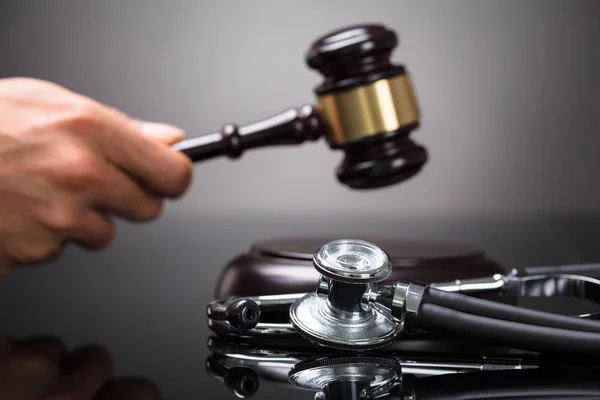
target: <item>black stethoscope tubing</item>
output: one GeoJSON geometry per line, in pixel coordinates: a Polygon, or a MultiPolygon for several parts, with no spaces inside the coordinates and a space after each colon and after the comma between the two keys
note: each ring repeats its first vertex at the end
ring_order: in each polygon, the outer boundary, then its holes
{"type": "MultiPolygon", "coordinates": [[[[412,327],[413,330],[421,330],[489,343],[528,351],[587,355],[600,355],[600,321],[529,309],[474,297],[470,295],[442,290],[428,286],[425,291],[412,327]]],[[[557,281],[568,281],[575,289],[579,298],[594,298],[596,302],[600,302],[600,281],[590,277],[600,277],[600,264],[584,264],[579,265],[544,267],[532,267],[523,269],[519,275],[526,278],[538,274],[543,274],[557,281]]],[[[209,315],[213,322],[227,320],[227,304],[219,301],[209,304],[209,315]]],[[[243,329],[236,329],[230,331],[244,336],[243,329]]],[[[288,301],[292,301],[299,296],[289,295],[288,301]]],[[[279,331],[287,335],[292,331],[284,330],[279,331]]],[[[275,335],[279,332],[275,329],[271,332],[275,335]]],[[[554,288],[558,294],[561,288],[554,288]]],[[[278,307],[284,306],[285,300],[278,307]]],[[[268,305],[270,300],[263,303],[268,305]]]]}

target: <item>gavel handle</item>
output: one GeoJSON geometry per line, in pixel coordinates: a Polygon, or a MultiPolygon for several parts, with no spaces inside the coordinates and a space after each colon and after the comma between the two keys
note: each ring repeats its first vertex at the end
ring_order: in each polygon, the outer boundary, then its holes
{"type": "Polygon", "coordinates": [[[205,160],[223,155],[233,159],[240,157],[245,150],[254,148],[281,145],[291,145],[300,144],[308,140],[314,141],[320,138],[323,134],[324,127],[318,112],[313,105],[305,105],[298,108],[292,108],[263,120],[239,127],[233,124],[227,124],[218,132],[206,134],[198,137],[184,140],[174,145],[173,148],[184,153],[194,162],[205,160]]]}

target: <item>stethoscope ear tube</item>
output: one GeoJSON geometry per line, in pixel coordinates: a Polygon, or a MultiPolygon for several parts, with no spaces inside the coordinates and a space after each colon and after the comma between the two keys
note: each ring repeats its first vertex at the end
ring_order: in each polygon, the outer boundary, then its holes
{"type": "Polygon", "coordinates": [[[571,354],[576,353],[582,355],[600,355],[600,333],[588,332],[548,327],[492,318],[471,314],[430,303],[422,303],[416,318],[416,328],[423,329],[465,339],[469,339],[528,351],[571,354]]]}
{"type": "Polygon", "coordinates": [[[563,265],[543,266],[524,267],[519,275],[525,276],[542,275],[550,275],[563,274],[583,276],[593,278],[600,279],[600,263],[586,263],[584,264],[563,265]]]}
{"type": "Polygon", "coordinates": [[[544,326],[554,328],[600,333],[600,323],[597,321],[585,319],[528,309],[460,294],[439,290],[432,288],[428,288],[425,292],[422,300],[422,304],[436,305],[453,310],[469,314],[532,325],[544,326]]]}

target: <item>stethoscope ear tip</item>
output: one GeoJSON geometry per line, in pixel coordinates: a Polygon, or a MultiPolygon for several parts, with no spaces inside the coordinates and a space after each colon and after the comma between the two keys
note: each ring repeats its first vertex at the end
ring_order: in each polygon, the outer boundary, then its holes
{"type": "Polygon", "coordinates": [[[249,299],[240,299],[232,302],[226,309],[226,318],[232,326],[239,329],[248,330],[256,327],[260,320],[260,315],[261,313],[259,305],[255,302],[249,299]]]}

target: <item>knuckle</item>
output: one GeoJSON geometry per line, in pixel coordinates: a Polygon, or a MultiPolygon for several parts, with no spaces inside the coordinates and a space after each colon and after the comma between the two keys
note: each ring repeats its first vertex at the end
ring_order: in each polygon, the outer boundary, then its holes
{"type": "Polygon", "coordinates": [[[64,184],[75,189],[84,189],[94,185],[101,181],[102,177],[98,160],[89,152],[80,149],[75,146],[65,146],[60,151],[61,157],[56,162],[55,167],[55,171],[60,181],[64,184]]]}
{"type": "Polygon", "coordinates": [[[49,125],[61,129],[77,133],[79,135],[84,135],[102,129],[104,119],[101,106],[90,99],[83,96],[70,93],[69,95],[61,97],[61,101],[59,111],[53,114],[53,118],[49,121],[49,125]]]}
{"type": "Polygon", "coordinates": [[[73,127],[78,129],[78,131],[84,132],[88,130],[92,127],[100,126],[102,122],[102,116],[101,107],[91,100],[84,97],[74,97],[67,112],[63,117],[63,122],[64,122],[73,127]]]}
{"type": "Polygon", "coordinates": [[[10,89],[17,89],[22,92],[38,92],[41,90],[47,90],[55,88],[59,86],[48,81],[30,77],[24,76],[15,76],[15,77],[4,78],[4,86],[6,86],[10,89]]]}
{"type": "Polygon", "coordinates": [[[41,221],[45,227],[55,231],[68,231],[74,229],[79,226],[80,220],[76,207],[66,203],[57,203],[51,204],[44,209],[40,214],[41,221]]]}
{"type": "Polygon", "coordinates": [[[25,257],[31,262],[36,263],[47,261],[55,259],[60,255],[61,249],[59,245],[55,244],[48,243],[46,244],[39,244],[30,246],[26,251],[25,257]]]}
{"type": "Polygon", "coordinates": [[[176,166],[172,169],[170,193],[169,194],[173,197],[179,197],[185,193],[191,182],[193,175],[193,169],[192,164],[190,160],[182,156],[180,160],[176,166]]]}
{"type": "Polygon", "coordinates": [[[163,201],[159,199],[151,199],[151,200],[144,202],[138,207],[137,212],[138,218],[143,221],[148,221],[153,220],[159,217],[162,211],[163,205],[163,201]]]}
{"type": "Polygon", "coordinates": [[[101,248],[105,248],[109,246],[112,242],[115,236],[115,225],[112,221],[108,221],[110,222],[107,222],[105,227],[101,235],[100,234],[99,247],[101,248]]]}
{"type": "Polygon", "coordinates": [[[13,246],[9,251],[11,259],[16,263],[25,265],[39,263],[52,260],[58,257],[62,249],[62,245],[51,243],[22,243],[13,246]]]}
{"type": "Polygon", "coordinates": [[[37,376],[46,376],[44,377],[52,376],[58,373],[58,367],[52,360],[41,354],[30,351],[22,351],[17,357],[16,364],[19,371],[25,374],[37,376]]]}
{"type": "Polygon", "coordinates": [[[102,228],[97,231],[95,240],[88,246],[92,249],[98,249],[98,250],[107,248],[112,242],[115,236],[115,224],[111,221],[105,224],[102,228]]]}
{"type": "Polygon", "coordinates": [[[16,76],[12,77],[5,78],[5,82],[15,84],[28,84],[36,82],[37,81],[33,78],[25,76],[16,76]]]}

